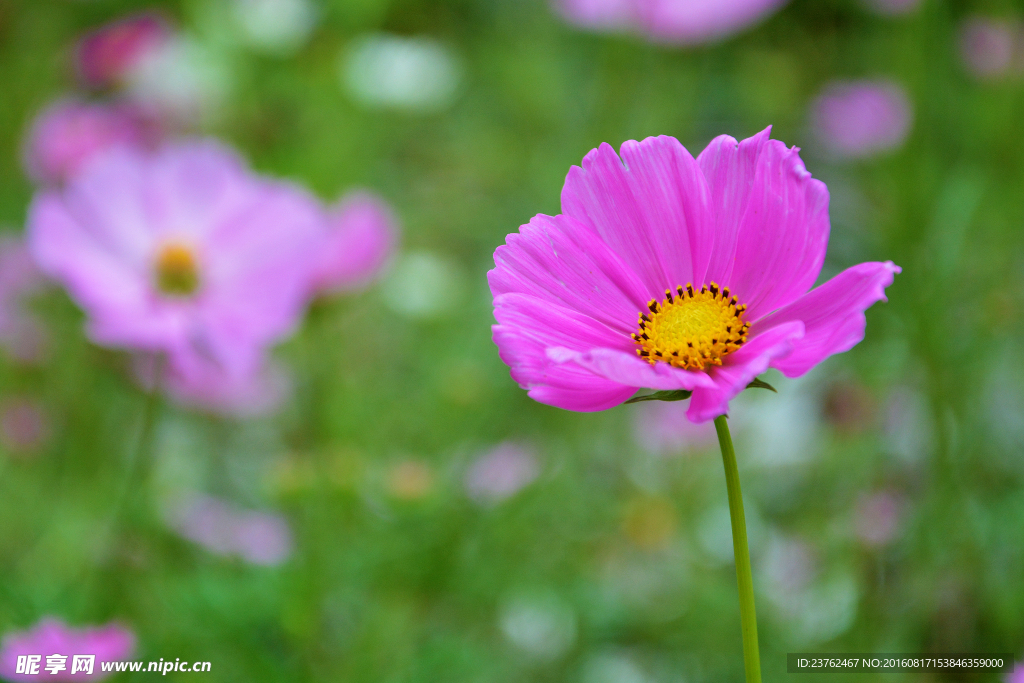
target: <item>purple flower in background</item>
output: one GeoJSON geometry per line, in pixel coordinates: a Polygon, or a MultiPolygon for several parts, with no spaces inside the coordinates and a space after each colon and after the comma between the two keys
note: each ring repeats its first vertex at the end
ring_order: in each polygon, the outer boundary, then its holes
{"type": "Polygon", "coordinates": [[[697,44],[719,40],[753,25],[781,8],[788,0],[555,0],[557,10],[571,23],[594,30],[624,30],[638,32],[658,42],[686,45],[697,44]]]}
{"type": "Polygon", "coordinates": [[[29,454],[39,449],[49,436],[49,424],[42,406],[35,400],[24,397],[9,397],[0,402],[0,444],[13,453],[18,454],[29,454]]]}
{"type": "Polygon", "coordinates": [[[11,236],[2,236],[0,240],[0,343],[15,360],[27,363],[40,361],[45,354],[47,339],[42,325],[25,307],[25,299],[39,290],[43,283],[42,277],[29,255],[27,247],[21,239],[11,236]]]}
{"type": "Polygon", "coordinates": [[[192,378],[211,362],[233,378],[249,377],[262,365],[265,347],[293,331],[307,303],[311,270],[324,234],[323,209],[314,198],[297,187],[253,174],[233,152],[213,141],[187,141],[167,145],[154,153],[118,148],[95,159],[61,191],[45,190],[36,195],[29,212],[28,235],[31,252],[44,272],[63,284],[88,316],[87,331],[92,340],[101,345],[167,355],[170,370],[192,378]]]}
{"type": "Polygon", "coordinates": [[[634,431],[637,442],[648,451],[661,454],[676,454],[684,451],[705,449],[714,446],[717,442],[716,432],[711,425],[704,423],[696,424],[686,419],[687,406],[680,402],[647,402],[637,406],[634,416],[634,431]]]}
{"type": "Polygon", "coordinates": [[[397,222],[390,208],[383,200],[368,192],[358,191],[347,194],[331,212],[329,227],[313,276],[313,287],[315,292],[333,292],[354,289],[365,285],[379,274],[393,252],[397,234],[397,222]]]}
{"type": "Polygon", "coordinates": [[[465,488],[470,498],[483,505],[493,505],[508,499],[535,480],[541,470],[532,450],[521,445],[510,442],[505,442],[480,456],[467,470],[464,481],[465,488]]]}
{"type": "Polygon", "coordinates": [[[1024,683],[1024,662],[1019,662],[1014,664],[1013,670],[1005,676],[1004,681],[1007,683],[1024,683]]]}
{"type": "Polygon", "coordinates": [[[251,418],[269,415],[277,411],[290,395],[292,390],[292,379],[286,368],[266,358],[251,371],[240,374],[229,373],[216,364],[199,362],[192,364],[186,369],[164,368],[157,380],[155,376],[158,364],[152,356],[138,356],[136,360],[135,372],[140,384],[148,390],[158,389],[166,392],[172,400],[182,406],[209,413],[238,418],[251,418]]]}
{"type": "Polygon", "coordinates": [[[496,267],[488,273],[495,311],[494,339],[514,378],[536,401],[574,411],[598,411],[623,403],[640,388],[692,391],[687,417],[703,423],[727,412],[730,400],[770,366],[790,377],[799,377],[829,356],[850,349],[864,337],[866,309],[880,299],[900,268],[887,261],[856,264],[810,292],[823,264],[829,231],[827,188],[808,174],[796,150],[769,139],[769,129],[742,142],[720,135],[695,160],[677,140],[667,136],[623,143],[620,156],[605,143],[568,172],[561,199],[562,215],[537,215],[494,252],[496,267]]]}
{"type": "Polygon", "coordinates": [[[811,123],[819,143],[834,156],[849,158],[862,158],[899,147],[904,142],[911,128],[912,118],[911,103],[901,86],[889,80],[863,80],[857,81],[835,82],[826,87],[814,102],[811,109],[811,123]]]}
{"type": "Polygon", "coordinates": [[[127,104],[90,102],[70,98],[57,101],[41,113],[34,122],[25,142],[23,156],[26,172],[36,183],[53,184],[64,182],[77,172],[86,162],[98,153],[119,145],[138,146],[153,142],[156,136],[155,128],[147,123],[139,110],[127,104]]]}
{"type": "Polygon", "coordinates": [[[880,491],[870,494],[864,494],[857,501],[854,512],[854,526],[857,537],[867,546],[877,548],[887,545],[897,537],[905,503],[903,497],[888,491],[880,491]]]}
{"type": "Polygon", "coordinates": [[[90,88],[103,88],[123,83],[135,68],[154,52],[164,46],[173,35],[173,29],[163,13],[148,11],[129,16],[106,25],[87,34],[80,39],[75,50],[76,69],[82,82],[90,88]]]}
{"type": "Polygon", "coordinates": [[[960,28],[959,45],[961,59],[966,69],[976,78],[985,79],[997,78],[1005,75],[1013,68],[1020,71],[1019,56],[1022,40],[1022,29],[1018,21],[993,19],[979,16],[974,16],[964,21],[960,28]]]}
{"type": "Polygon", "coordinates": [[[168,508],[165,518],[169,526],[183,537],[200,545],[215,554],[225,556],[236,555],[253,564],[262,565],[278,565],[290,555],[293,545],[291,530],[283,517],[275,513],[241,510],[224,501],[208,496],[195,494],[186,496],[168,508]]]}
{"type": "Polygon", "coordinates": [[[101,671],[100,662],[124,660],[131,656],[135,648],[135,636],[128,630],[115,624],[99,627],[76,629],[69,627],[60,620],[52,617],[43,619],[34,627],[26,631],[10,633],[4,636],[0,650],[0,676],[10,681],[36,681],[40,679],[52,681],[70,681],[99,680],[110,675],[101,671]],[[80,670],[75,671],[75,655],[96,655],[90,674],[80,670]],[[33,664],[23,659],[22,668],[28,665],[28,673],[18,673],[19,657],[31,657],[37,655],[42,657],[35,662],[39,665],[33,671],[33,664]]]}

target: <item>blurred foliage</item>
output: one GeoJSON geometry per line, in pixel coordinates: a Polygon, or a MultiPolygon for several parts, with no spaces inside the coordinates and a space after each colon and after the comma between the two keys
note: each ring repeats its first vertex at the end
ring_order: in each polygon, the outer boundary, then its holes
{"type": "MultiPolygon", "coordinates": [[[[48,442],[33,458],[0,452],[0,630],[22,629],[48,613],[82,624],[117,618],[137,630],[141,657],[210,660],[213,680],[419,682],[740,680],[742,665],[734,572],[712,549],[726,487],[713,445],[666,457],[649,452],[634,437],[635,405],[595,414],[571,414],[534,403],[511,381],[490,340],[491,308],[485,277],[494,247],[535,213],[557,213],[564,174],[598,143],[673,134],[695,152],[721,132],[743,138],[773,123],[773,137],[801,147],[809,169],[832,189],[833,235],[825,275],[861,261],[891,259],[905,268],[883,303],[869,310],[866,341],[797,382],[767,375],[781,395],[748,391],[736,401],[739,458],[749,507],[762,529],[753,535],[765,680],[782,678],[786,651],[1019,652],[1024,644],[1024,347],[1024,230],[1024,93],[1020,78],[978,83],[957,60],[957,26],[969,12],[1008,13],[1012,3],[927,1],[910,17],[880,18],[851,0],[796,0],[761,26],[717,45],[688,49],[652,46],[634,37],[592,35],[564,26],[541,0],[325,0],[309,43],[291,57],[263,55],[233,43],[217,1],[0,0],[0,222],[19,231],[33,190],[20,167],[20,139],[44,104],[73,87],[68,50],[81,32],[132,10],[160,6],[184,28],[222,51],[233,78],[223,111],[204,131],[237,144],[259,169],[303,182],[329,201],[351,186],[369,187],[391,200],[403,222],[403,249],[441,254],[459,277],[448,312],[423,320],[394,313],[378,289],[315,305],[299,334],[278,353],[296,371],[295,401],[278,417],[243,423],[191,414],[161,403],[141,482],[125,480],[139,443],[146,398],[130,381],[125,357],[87,343],[74,305],[54,291],[36,302],[54,337],[48,363],[38,369],[0,363],[0,392],[41,400],[51,421],[48,442]],[[339,57],[357,36],[376,31],[437,37],[451,48],[464,64],[463,83],[451,108],[431,115],[361,109],[340,86],[339,57]],[[882,75],[903,83],[914,102],[914,128],[903,148],[870,160],[841,164],[816,150],[807,125],[807,104],[830,79],[882,75]],[[280,567],[257,567],[217,557],[174,535],[159,520],[160,495],[179,479],[242,504],[283,510],[296,533],[296,552],[280,567]],[[461,483],[471,456],[506,439],[534,444],[543,464],[539,480],[492,509],[471,503],[461,483]],[[904,499],[897,538],[884,547],[867,547],[854,532],[858,499],[880,489],[904,499]],[[778,538],[799,539],[817,567],[790,607],[771,584],[770,547],[778,538]],[[768,444],[758,425],[770,419],[774,434],[804,439],[799,459],[774,461],[757,453],[768,444]],[[562,649],[529,648],[529,628],[562,649]],[[767,407],[794,395],[789,414],[767,407]]],[[[908,674],[891,680],[987,680],[962,674],[927,678],[908,674]]]]}

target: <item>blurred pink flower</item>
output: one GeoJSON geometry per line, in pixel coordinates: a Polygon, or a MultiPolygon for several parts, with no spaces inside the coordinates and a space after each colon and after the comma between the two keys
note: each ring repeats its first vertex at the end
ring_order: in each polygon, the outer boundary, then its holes
{"type": "Polygon", "coordinates": [[[26,631],[9,633],[4,636],[0,650],[0,676],[10,681],[35,681],[40,679],[52,681],[72,681],[99,680],[110,675],[101,671],[100,662],[124,660],[131,656],[135,648],[135,637],[131,631],[115,624],[100,627],[77,629],[71,628],[58,619],[50,617],[42,620],[33,628],[26,631]],[[91,675],[82,671],[72,672],[74,655],[96,655],[91,675]],[[18,656],[39,655],[38,670],[27,673],[18,673],[18,656]],[[64,662],[57,658],[57,662],[64,670],[47,670],[49,655],[60,655],[67,658],[64,662]]]}
{"type": "Polygon", "coordinates": [[[807,171],[796,150],[770,138],[770,128],[744,141],[720,135],[695,159],[675,138],[663,136],[624,142],[618,155],[607,143],[588,153],[581,166],[569,170],[561,195],[562,213],[555,216],[537,215],[494,251],[495,268],[488,273],[497,324],[493,326],[493,339],[514,380],[536,401],[569,410],[591,412],[622,404],[640,388],[691,392],[687,418],[702,423],[729,412],[729,402],[757,376],[772,366],[788,377],[799,377],[831,355],[849,350],[865,336],[865,310],[880,300],[900,269],[891,262],[866,262],[847,269],[812,290],[824,260],[829,233],[828,189],[807,171]]]}
{"type": "Polygon", "coordinates": [[[1004,677],[1005,683],[1024,683],[1024,662],[1019,662],[1014,664],[1013,670],[1004,677]]]}
{"type": "Polygon", "coordinates": [[[44,280],[29,255],[27,247],[21,239],[13,236],[1,236],[0,241],[0,343],[14,359],[26,363],[39,362],[45,355],[47,338],[42,324],[25,307],[25,299],[40,290],[44,280]]]}
{"type": "Polygon", "coordinates": [[[869,494],[863,494],[857,501],[854,512],[854,526],[857,537],[867,546],[876,548],[887,545],[897,537],[905,503],[903,497],[888,491],[880,491],[869,494]]]}
{"type": "Polygon", "coordinates": [[[821,145],[835,156],[853,158],[866,157],[899,147],[907,137],[912,123],[912,111],[909,99],[901,86],[889,80],[833,81],[814,102],[811,111],[811,122],[816,136],[821,145]]]}
{"type": "Polygon", "coordinates": [[[978,16],[974,16],[964,21],[960,28],[959,46],[961,58],[966,69],[974,76],[981,79],[997,78],[1005,75],[1012,69],[1020,70],[1019,60],[1022,49],[1022,28],[1019,22],[1012,20],[1002,20],[978,16]]]}
{"type": "Polygon", "coordinates": [[[330,219],[330,229],[322,246],[318,264],[314,267],[313,286],[315,292],[329,292],[354,289],[363,286],[378,275],[393,252],[397,234],[397,221],[389,206],[382,200],[369,192],[355,191],[346,195],[333,210],[330,219]]]}
{"type": "Polygon", "coordinates": [[[173,30],[167,18],[161,13],[154,11],[147,11],[126,17],[101,27],[83,36],[79,41],[75,50],[76,69],[82,82],[88,87],[103,88],[122,83],[139,64],[154,51],[162,47],[173,36],[173,30]]]}
{"type": "Polygon", "coordinates": [[[26,139],[23,152],[24,165],[27,173],[36,183],[55,184],[66,181],[97,153],[119,145],[133,146],[146,144],[155,140],[155,129],[147,124],[140,111],[128,104],[90,102],[70,98],[60,100],[50,106],[37,117],[26,139]]]}
{"type": "Polygon", "coordinates": [[[188,141],[170,144],[151,154],[124,148],[112,150],[90,164],[61,191],[47,190],[38,193],[29,210],[28,235],[31,252],[44,272],[62,283],[88,316],[87,333],[98,344],[167,355],[170,370],[192,378],[211,362],[234,379],[248,377],[262,366],[266,346],[292,332],[306,307],[311,270],[324,236],[324,210],[312,196],[293,185],[254,175],[232,151],[213,141],[188,141]]]}
{"type": "Polygon", "coordinates": [[[0,402],[0,443],[12,452],[18,454],[30,453],[39,449],[49,435],[48,421],[41,405],[33,399],[22,397],[9,397],[0,402]]]}
{"type": "Polygon", "coordinates": [[[637,405],[634,414],[634,431],[637,442],[648,451],[661,454],[677,454],[684,451],[705,449],[717,445],[717,437],[713,426],[707,423],[696,424],[685,418],[688,406],[683,402],[663,402],[653,401],[637,405]]]}
{"type": "Polygon", "coordinates": [[[719,40],[753,25],[781,8],[789,0],[554,0],[557,10],[570,22],[585,28],[596,30],[622,30],[640,32],[656,42],[689,45],[719,40]]]}
{"type": "Polygon", "coordinates": [[[864,0],[867,6],[879,14],[893,16],[910,14],[919,8],[922,0],[864,0]]]}
{"type": "Polygon", "coordinates": [[[202,546],[212,553],[223,556],[236,555],[253,564],[262,565],[276,565],[284,561],[292,551],[293,543],[291,531],[285,519],[277,513],[242,510],[220,499],[200,494],[189,494],[170,506],[165,515],[168,525],[183,537],[202,546]]]}
{"type": "Polygon", "coordinates": [[[478,503],[485,505],[493,505],[508,499],[535,480],[539,473],[540,469],[533,451],[521,445],[510,442],[504,442],[479,457],[469,468],[465,476],[464,483],[468,496],[478,503]]]}
{"type": "Polygon", "coordinates": [[[135,374],[140,384],[148,390],[158,389],[180,405],[200,411],[237,418],[251,418],[269,415],[278,410],[291,394],[293,380],[285,367],[269,359],[265,359],[250,372],[235,374],[226,372],[218,365],[207,362],[196,362],[183,371],[164,367],[158,382],[154,376],[158,362],[153,356],[138,356],[135,360],[135,374]]]}

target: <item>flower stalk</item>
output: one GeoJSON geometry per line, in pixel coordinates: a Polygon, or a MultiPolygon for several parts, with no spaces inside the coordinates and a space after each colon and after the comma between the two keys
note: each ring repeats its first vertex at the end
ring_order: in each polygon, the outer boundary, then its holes
{"type": "Polygon", "coordinates": [[[739,597],[746,683],[761,683],[760,664],[756,617],[750,557],[739,477],[734,448],[725,415],[719,415],[714,421],[721,449],[727,484],[739,597]]]}

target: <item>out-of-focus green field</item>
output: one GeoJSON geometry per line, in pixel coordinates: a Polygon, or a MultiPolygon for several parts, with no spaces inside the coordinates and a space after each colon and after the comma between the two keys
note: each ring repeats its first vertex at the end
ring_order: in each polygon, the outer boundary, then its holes
{"type": "MultiPolygon", "coordinates": [[[[786,652],[1023,652],[1024,635],[1024,92],[1020,77],[977,81],[958,60],[957,28],[971,10],[1006,17],[1013,3],[928,1],[906,18],[877,17],[852,0],[796,0],[760,26],[716,45],[683,49],[573,30],[539,0],[325,0],[309,42],[289,56],[260,53],[233,40],[218,1],[0,0],[0,225],[20,233],[33,190],[20,165],[21,138],[36,112],[73,86],[68,49],[82,32],[138,8],[160,7],[218,56],[230,77],[223,106],[202,130],[236,144],[259,170],[303,182],[328,201],[352,186],[368,187],[391,201],[403,225],[401,252],[434,259],[445,268],[426,283],[392,275],[363,293],[315,304],[297,335],[276,352],[295,374],[295,397],[277,416],[246,421],[216,419],[160,402],[143,476],[126,484],[126,464],[140,438],[147,397],[131,382],[127,357],[87,342],[81,313],[56,287],[34,301],[52,337],[48,361],[34,368],[0,359],[0,400],[27,396],[42,404],[50,426],[44,444],[28,456],[0,448],[0,632],[24,629],[49,614],[78,625],[120,620],[139,636],[139,659],[211,660],[212,673],[171,674],[181,680],[249,681],[655,683],[742,680],[740,629],[721,461],[713,440],[666,454],[638,438],[636,420],[647,406],[623,406],[598,414],[574,414],[534,403],[512,382],[490,338],[491,300],[485,277],[496,245],[536,213],[557,214],[563,176],[594,146],[661,134],[675,135],[695,154],[716,134],[748,137],[772,123],[773,137],[802,148],[806,164],[832,191],[832,242],[823,277],[860,261],[891,259],[903,267],[884,303],[869,310],[866,341],[795,382],[770,373],[779,395],[748,390],[734,402],[734,424],[751,531],[765,682],[784,679],[786,652]],[[339,57],[362,34],[380,31],[437,38],[460,60],[462,78],[450,107],[424,114],[361,107],[340,83],[339,57]],[[862,161],[838,161],[818,149],[808,126],[808,104],[830,80],[883,76],[903,84],[914,106],[914,127],[902,148],[862,161]],[[280,511],[294,532],[294,552],[271,568],[217,556],[176,535],[161,520],[160,501],[182,485],[250,507],[280,511]],[[479,505],[463,484],[473,458],[508,439],[534,449],[541,469],[536,480],[499,505],[479,505]],[[410,315],[394,304],[403,288],[440,291],[441,304],[428,315],[410,315]],[[879,523],[893,526],[883,543],[864,540],[879,523]]],[[[998,680],[961,674],[890,676],[893,681],[998,680]]],[[[846,673],[850,683],[881,678],[846,673]]]]}

